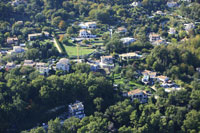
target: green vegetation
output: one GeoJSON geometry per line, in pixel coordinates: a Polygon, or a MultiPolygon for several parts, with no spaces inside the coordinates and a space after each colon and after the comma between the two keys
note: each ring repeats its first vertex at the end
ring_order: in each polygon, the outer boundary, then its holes
{"type": "Polygon", "coordinates": [[[48,123],[48,133],[109,133],[113,132],[126,133],[198,133],[200,129],[200,74],[199,70],[200,66],[200,22],[200,0],[194,0],[190,3],[176,0],[178,5],[170,9],[166,4],[172,0],[20,0],[19,4],[11,0],[0,0],[0,52],[4,53],[7,50],[11,50],[14,46],[22,43],[26,44],[25,52],[21,53],[2,55],[0,61],[0,132],[42,133],[46,132],[42,123],[48,123]],[[97,52],[89,57],[92,61],[98,61],[102,55],[113,55],[115,68],[110,71],[110,76],[102,70],[91,72],[91,66],[86,63],[75,63],[70,60],[70,71],[54,70],[55,65],[60,58],[70,56],[68,57],[87,55],[95,51],[95,47],[97,52]],[[156,92],[150,89],[153,85],[144,85],[141,81],[143,75],[140,73],[145,69],[157,72],[158,75],[164,75],[169,77],[172,82],[176,81],[181,88],[179,91],[175,90],[169,93],[165,91],[165,88],[155,79],[156,92]],[[61,113],[67,113],[67,105],[77,100],[79,100],[84,103],[86,117],[81,120],[73,117],[66,119],[61,125],[61,120],[57,117],[61,113]],[[75,38],[79,38],[80,22],[90,22],[94,20],[98,27],[94,29],[90,29],[91,34],[95,34],[98,38],[81,41],[78,51],[76,46],[77,42],[71,42],[75,38]],[[129,97],[122,96],[123,92],[137,89],[148,90],[152,95],[148,97],[148,103],[142,104],[136,99],[131,101],[129,97]],[[49,67],[50,70],[49,75],[42,76],[34,67],[23,66],[24,60],[32,60],[35,62],[48,62],[52,63],[49,67]],[[145,55],[142,59],[135,59],[123,60],[119,59],[119,54],[133,52],[145,55]],[[159,35],[164,44],[155,44],[149,41],[149,33],[155,33],[159,35]],[[49,36],[39,36],[28,42],[28,34],[49,32],[49,36]],[[131,37],[137,40],[133,43],[125,44],[120,40],[125,37],[131,37]],[[18,66],[10,70],[4,68],[8,62],[13,62],[18,66]],[[45,113],[50,110],[60,106],[64,106],[64,108],[54,113],[45,113]],[[18,38],[18,44],[10,43],[6,41],[10,38],[18,38]],[[175,32],[174,34],[169,33],[169,28],[174,28],[175,32]],[[119,32],[118,27],[124,27],[125,31],[119,32]],[[114,90],[114,84],[119,84],[119,89],[114,90]],[[131,6],[132,2],[138,2],[138,6],[131,6]],[[193,24],[187,29],[185,24],[193,24]],[[54,45],[52,41],[54,37],[56,39],[54,45]],[[112,28],[112,38],[110,34],[112,28]]]}
{"type": "MultiPolygon", "coordinates": [[[[64,45],[64,47],[66,51],[70,58],[72,56],[77,56],[77,46],[73,45],[74,46],[68,46],[64,45]]],[[[87,55],[93,52],[95,50],[93,49],[88,47],[84,47],[80,46],[79,48],[78,46],[79,56],[86,55],[87,55]]]]}

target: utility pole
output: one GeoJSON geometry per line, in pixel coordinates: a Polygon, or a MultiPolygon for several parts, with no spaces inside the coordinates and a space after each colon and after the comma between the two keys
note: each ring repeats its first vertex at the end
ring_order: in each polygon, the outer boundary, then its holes
{"type": "Polygon", "coordinates": [[[79,61],[79,47],[78,49],[79,45],[78,43],[77,46],[77,61],[79,61]]]}

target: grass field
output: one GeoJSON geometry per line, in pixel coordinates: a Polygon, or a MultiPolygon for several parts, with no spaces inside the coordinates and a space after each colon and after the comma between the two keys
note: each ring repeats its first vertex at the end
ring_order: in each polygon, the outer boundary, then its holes
{"type": "MultiPolygon", "coordinates": [[[[73,45],[74,46],[68,46],[64,45],[64,47],[69,57],[73,56],[77,56],[77,47],[73,45]]],[[[86,55],[91,53],[95,50],[87,47],[79,47],[79,56],[84,55],[86,55]]]]}

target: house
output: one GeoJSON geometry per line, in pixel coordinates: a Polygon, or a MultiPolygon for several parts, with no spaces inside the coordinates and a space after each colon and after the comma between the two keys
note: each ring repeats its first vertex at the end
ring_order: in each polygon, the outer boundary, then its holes
{"type": "Polygon", "coordinates": [[[142,73],[143,76],[142,81],[144,84],[152,84],[153,86],[154,83],[152,79],[155,79],[157,74],[158,73],[147,70],[144,70],[142,73]]]}
{"type": "Polygon", "coordinates": [[[0,65],[0,70],[4,68],[5,67],[0,65]]]}
{"type": "Polygon", "coordinates": [[[126,33],[127,31],[128,30],[124,27],[118,27],[116,32],[119,33],[126,33]]]}
{"type": "Polygon", "coordinates": [[[2,56],[7,54],[9,52],[5,50],[1,50],[0,52],[0,56],[1,54],[2,56]]]}
{"type": "Polygon", "coordinates": [[[163,16],[167,15],[165,14],[167,13],[163,13],[162,11],[157,11],[155,14],[163,16]]]}
{"type": "Polygon", "coordinates": [[[22,43],[18,46],[25,47],[26,47],[26,44],[24,43],[22,43]]]}
{"type": "Polygon", "coordinates": [[[122,60],[133,59],[137,59],[142,57],[142,55],[139,55],[135,52],[132,52],[128,53],[120,54],[119,56],[122,60]]]}
{"type": "Polygon", "coordinates": [[[159,80],[158,81],[166,83],[170,80],[169,79],[167,76],[160,75],[160,76],[155,77],[159,80]]]}
{"type": "Polygon", "coordinates": [[[153,79],[156,78],[157,72],[155,72],[148,70],[144,70],[142,73],[143,76],[147,75],[151,76],[149,77],[153,79]]]}
{"type": "Polygon", "coordinates": [[[11,2],[11,5],[14,6],[19,6],[17,5],[22,4],[26,1],[22,0],[15,0],[11,2]]]}
{"type": "Polygon", "coordinates": [[[189,2],[190,4],[191,0],[179,0],[179,2],[189,2]]]}
{"type": "Polygon", "coordinates": [[[142,79],[142,82],[146,84],[148,84],[150,80],[150,76],[148,75],[144,75],[142,79]]]}
{"type": "Polygon", "coordinates": [[[151,94],[149,94],[145,91],[143,90],[138,89],[130,91],[128,93],[128,98],[129,96],[132,100],[137,99],[141,102],[139,103],[147,103],[148,101],[148,96],[151,94]]]}
{"type": "Polygon", "coordinates": [[[9,70],[10,70],[16,67],[16,65],[12,62],[8,62],[5,67],[7,72],[9,70]]]}
{"type": "Polygon", "coordinates": [[[81,23],[78,25],[82,28],[80,29],[95,29],[96,27],[96,22],[87,22],[83,23],[81,23]]]}
{"type": "Polygon", "coordinates": [[[111,69],[115,68],[114,67],[113,57],[111,56],[101,56],[100,67],[104,69],[108,69],[108,71],[111,69]]]}
{"type": "Polygon", "coordinates": [[[185,29],[187,32],[193,29],[194,29],[195,25],[192,23],[188,23],[190,24],[184,24],[185,28],[185,29]]]}
{"type": "Polygon", "coordinates": [[[90,65],[90,70],[93,71],[98,71],[96,70],[100,69],[100,67],[99,62],[87,62],[88,65],[90,65]]]}
{"type": "Polygon", "coordinates": [[[181,87],[180,86],[176,84],[171,81],[169,81],[166,83],[163,82],[160,86],[164,88],[165,92],[169,92],[174,91],[181,90],[181,87]]]}
{"type": "Polygon", "coordinates": [[[23,25],[23,21],[18,21],[14,24],[21,25],[19,26],[23,25]]]}
{"type": "Polygon", "coordinates": [[[25,51],[21,46],[13,46],[13,52],[17,53],[21,53],[25,51]]]}
{"type": "Polygon", "coordinates": [[[150,32],[149,38],[150,42],[154,42],[158,40],[161,40],[161,38],[159,34],[151,33],[150,32]]]}
{"type": "Polygon", "coordinates": [[[10,46],[10,44],[14,44],[17,45],[18,43],[18,38],[16,37],[9,37],[7,38],[7,42],[10,46]]]}
{"type": "Polygon", "coordinates": [[[167,6],[170,8],[176,7],[177,6],[177,2],[171,1],[173,2],[167,2],[167,6]]]}
{"type": "Polygon", "coordinates": [[[176,30],[174,28],[170,28],[168,32],[168,34],[172,34],[170,35],[176,34],[176,30]]]}
{"type": "Polygon", "coordinates": [[[59,60],[60,61],[56,63],[56,69],[65,71],[69,72],[70,66],[69,59],[66,58],[62,58],[59,60]]]}
{"type": "Polygon", "coordinates": [[[38,62],[38,64],[37,62],[35,66],[36,70],[38,70],[41,75],[48,75],[49,71],[49,67],[46,63],[40,62],[38,62]]]}
{"type": "Polygon", "coordinates": [[[181,39],[181,42],[185,42],[189,40],[188,39],[186,36],[185,38],[181,39]]]}
{"type": "Polygon", "coordinates": [[[68,105],[68,108],[69,116],[73,117],[73,116],[77,118],[82,119],[84,117],[85,117],[84,109],[84,105],[81,103],[83,102],[77,101],[73,104],[68,105]]]}
{"type": "Polygon", "coordinates": [[[14,55],[13,54],[23,53],[25,50],[20,46],[15,46],[14,45],[13,50],[8,51],[8,54],[14,55]]]}
{"type": "Polygon", "coordinates": [[[130,44],[136,41],[136,39],[129,37],[124,37],[126,38],[122,38],[119,40],[123,42],[123,44],[130,44]]]}
{"type": "Polygon", "coordinates": [[[142,5],[141,2],[134,2],[130,4],[130,6],[135,7],[140,7],[142,5]]]}
{"type": "Polygon", "coordinates": [[[165,40],[161,39],[159,40],[157,40],[151,43],[154,45],[158,45],[167,44],[165,40]]]}
{"type": "Polygon", "coordinates": [[[101,63],[108,64],[113,64],[113,57],[111,56],[102,56],[100,57],[101,59],[101,63]]]}
{"type": "Polygon", "coordinates": [[[79,37],[84,38],[96,38],[96,35],[93,35],[90,30],[87,30],[83,29],[79,31],[79,37]]]}
{"type": "Polygon", "coordinates": [[[34,67],[35,66],[35,62],[32,60],[24,60],[24,62],[23,66],[27,66],[34,67]]]}
{"type": "Polygon", "coordinates": [[[44,32],[40,33],[28,34],[28,41],[31,41],[39,37],[42,37],[44,34],[45,37],[49,37],[49,33],[47,32],[44,32]]]}
{"type": "Polygon", "coordinates": [[[196,71],[200,73],[200,67],[199,67],[195,69],[197,70],[196,71]]]}

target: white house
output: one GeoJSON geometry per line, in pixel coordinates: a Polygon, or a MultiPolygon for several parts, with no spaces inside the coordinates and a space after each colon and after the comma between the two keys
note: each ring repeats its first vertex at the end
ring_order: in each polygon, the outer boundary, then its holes
{"type": "Polygon", "coordinates": [[[87,30],[83,29],[79,31],[79,37],[84,38],[96,38],[96,35],[93,35],[90,30],[87,30]]]}
{"type": "Polygon", "coordinates": [[[17,53],[21,53],[25,51],[21,46],[13,46],[13,52],[17,53]]]}
{"type": "Polygon", "coordinates": [[[8,54],[10,54],[13,55],[11,54],[23,53],[25,50],[20,46],[15,46],[14,45],[13,50],[8,51],[8,54]]]}
{"type": "Polygon", "coordinates": [[[109,70],[114,68],[114,66],[113,57],[111,56],[101,56],[101,58],[100,67],[104,69],[106,68],[109,69],[109,70]]]}
{"type": "Polygon", "coordinates": [[[17,45],[18,43],[18,38],[16,37],[8,37],[7,40],[8,45],[9,44],[13,44],[17,45]]]}
{"type": "Polygon", "coordinates": [[[38,70],[41,75],[48,75],[49,71],[49,67],[48,64],[42,62],[38,62],[38,64],[37,62],[35,66],[36,70],[38,70]]]}
{"type": "Polygon", "coordinates": [[[62,58],[59,60],[60,61],[56,63],[56,69],[65,71],[69,72],[70,66],[69,59],[66,58],[62,58]]]}
{"type": "Polygon", "coordinates": [[[162,11],[157,11],[155,14],[163,16],[167,15],[165,14],[167,13],[163,13],[162,11]]]}
{"type": "Polygon", "coordinates": [[[80,22],[79,27],[81,27],[81,29],[95,29],[96,27],[96,22],[84,22],[86,23],[81,23],[80,22]]]}
{"type": "Polygon", "coordinates": [[[165,83],[169,81],[169,78],[166,76],[161,75],[156,77],[158,80],[159,81],[165,83]]]}
{"type": "Polygon", "coordinates": [[[100,69],[100,67],[99,62],[87,62],[88,65],[90,65],[90,70],[93,71],[98,71],[96,70],[100,69]]]}
{"type": "Polygon", "coordinates": [[[118,27],[116,32],[119,33],[126,33],[127,31],[128,30],[124,27],[118,27]]]}
{"type": "Polygon", "coordinates": [[[161,40],[161,38],[159,34],[151,33],[150,32],[149,38],[150,42],[154,42],[158,40],[161,40]]]}
{"type": "Polygon", "coordinates": [[[136,41],[136,39],[129,37],[124,37],[126,38],[122,38],[119,40],[123,42],[123,44],[130,44],[136,41]]]}
{"type": "Polygon", "coordinates": [[[109,64],[113,64],[113,57],[111,56],[101,56],[101,63],[109,64]]]}
{"type": "Polygon", "coordinates": [[[154,45],[158,45],[167,44],[165,40],[161,39],[159,40],[157,40],[151,43],[154,45]]]}
{"type": "Polygon", "coordinates": [[[24,60],[24,62],[23,66],[27,66],[34,67],[35,66],[35,62],[32,60],[24,60]]]}
{"type": "Polygon", "coordinates": [[[191,0],[179,0],[179,2],[189,2],[190,4],[191,0]]]}
{"type": "Polygon", "coordinates": [[[0,65],[0,70],[4,68],[5,67],[0,65]]]}
{"type": "Polygon", "coordinates": [[[28,40],[30,41],[35,39],[39,37],[42,37],[44,34],[45,37],[49,37],[49,33],[47,32],[44,32],[40,33],[28,34],[28,40]]]}
{"type": "Polygon", "coordinates": [[[186,32],[187,31],[188,32],[190,30],[194,29],[195,25],[192,23],[188,23],[190,24],[184,24],[186,32]]]}
{"type": "Polygon", "coordinates": [[[139,55],[135,52],[132,52],[128,53],[120,54],[119,56],[122,60],[131,59],[137,59],[142,57],[142,55],[139,55]]]}
{"type": "Polygon", "coordinates": [[[141,2],[134,2],[129,5],[133,7],[137,7],[141,6],[141,2]]]}
{"type": "Polygon", "coordinates": [[[199,67],[195,69],[197,70],[196,71],[200,73],[200,67],[199,67]]]}
{"type": "Polygon", "coordinates": [[[147,103],[148,102],[148,98],[149,94],[147,94],[147,92],[143,90],[137,89],[135,90],[129,91],[128,93],[128,97],[131,97],[132,100],[137,99],[141,102],[139,103],[147,103]]]}
{"type": "Polygon", "coordinates": [[[143,76],[147,75],[151,76],[149,77],[153,79],[156,78],[157,72],[155,72],[148,70],[144,70],[142,73],[143,76]]]}
{"type": "Polygon", "coordinates": [[[148,84],[150,80],[150,76],[148,75],[144,75],[142,79],[142,82],[146,84],[148,84]]]}
{"type": "Polygon", "coordinates": [[[6,72],[7,71],[16,67],[16,65],[12,62],[8,62],[5,67],[6,68],[6,72]]]}
{"type": "Polygon", "coordinates": [[[14,6],[19,6],[17,5],[22,4],[26,1],[22,0],[15,0],[11,2],[11,5],[14,6]]]}
{"type": "Polygon", "coordinates": [[[170,35],[176,34],[176,32],[175,28],[170,28],[168,34],[172,34],[170,35]]]}
{"type": "Polygon", "coordinates": [[[167,6],[170,8],[176,7],[177,6],[177,2],[171,1],[173,2],[167,2],[167,6]]]}
{"type": "Polygon", "coordinates": [[[77,118],[82,119],[84,117],[85,117],[84,109],[84,105],[81,103],[83,102],[77,101],[73,104],[68,105],[68,108],[69,116],[73,116],[77,118]]]}

